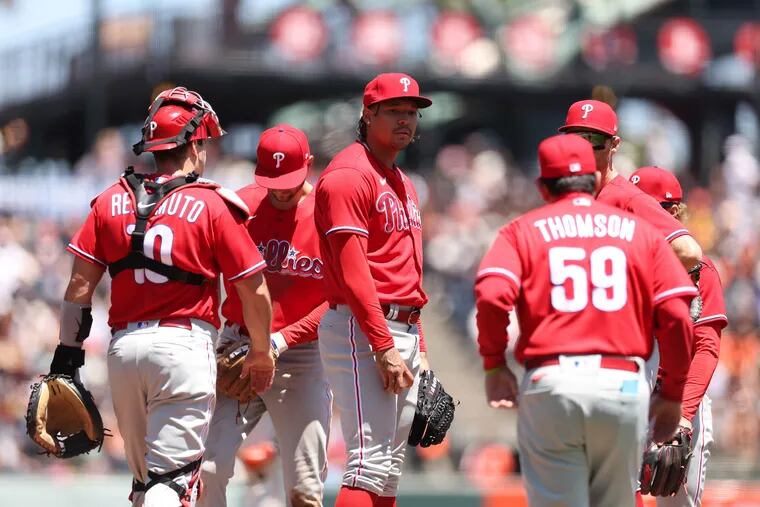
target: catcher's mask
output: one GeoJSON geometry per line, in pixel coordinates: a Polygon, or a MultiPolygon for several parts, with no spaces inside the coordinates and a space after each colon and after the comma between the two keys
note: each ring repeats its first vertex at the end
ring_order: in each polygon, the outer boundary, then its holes
{"type": "Polygon", "coordinates": [[[134,153],[138,155],[144,152],[149,152],[174,149],[191,141],[220,137],[226,133],[222,128],[216,114],[210,104],[203,99],[197,92],[187,90],[184,86],[165,90],[158,95],[149,108],[149,112],[142,129],[142,139],[132,146],[134,153]]]}

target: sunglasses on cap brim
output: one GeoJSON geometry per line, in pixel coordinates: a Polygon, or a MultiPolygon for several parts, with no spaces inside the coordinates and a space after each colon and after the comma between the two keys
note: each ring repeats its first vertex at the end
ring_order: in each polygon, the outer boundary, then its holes
{"type": "Polygon", "coordinates": [[[660,202],[660,204],[662,208],[667,210],[674,206],[678,205],[678,203],[676,202],[660,202]]]}

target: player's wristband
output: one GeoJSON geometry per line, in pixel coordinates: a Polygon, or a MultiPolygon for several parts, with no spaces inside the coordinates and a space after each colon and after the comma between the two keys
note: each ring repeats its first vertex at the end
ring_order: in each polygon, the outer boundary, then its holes
{"type": "Polygon", "coordinates": [[[281,332],[271,333],[270,337],[273,350],[276,351],[278,356],[289,348],[284,336],[281,332]]]}
{"type": "Polygon", "coordinates": [[[91,313],[91,305],[71,302],[64,300],[61,305],[61,310],[59,340],[62,344],[71,347],[77,347],[81,348],[83,341],[89,336],[93,321],[91,313]]]}

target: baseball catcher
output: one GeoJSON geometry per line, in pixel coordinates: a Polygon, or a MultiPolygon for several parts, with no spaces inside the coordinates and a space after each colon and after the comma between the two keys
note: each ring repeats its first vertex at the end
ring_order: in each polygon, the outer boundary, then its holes
{"type": "Polygon", "coordinates": [[[692,455],[691,441],[693,432],[681,425],[672,440],[668,443],[660,445],[653,443],[644,454],[640,477],[640,488],[642,494],[667,497],[677,494],[681,487],[685,484],[690,460],[692,455]]]}
{"type": "Polygon", "coordinates": [[[455,409],[455,404],[452,397],[446,392],[441,383],[431,370],[426,370],[420,374],[417,407],[408,440],[409,445],[427,447],[440,444],[444,438],[453,421],[455,409]]]}
{"type": "Polygon", "coordinates": [[[34,442],[44,449],[44,453],[61,458],[70,458],[85,453],[102,446],[105,433],[101,416],[89,391],[78,381],[70,375],[50,373],[33,385],[26,416],[27,432],[34,442]]]}

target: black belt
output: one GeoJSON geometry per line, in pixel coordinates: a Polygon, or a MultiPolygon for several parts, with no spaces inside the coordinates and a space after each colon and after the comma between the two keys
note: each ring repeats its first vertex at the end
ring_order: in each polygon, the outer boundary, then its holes
{"type": "MultiPolygon", "coordinates": [[[[411,325],[416,324],[419,320],[421,312],[421,308],[412,306],[406,306],[394,304],[386,304],[382,303],[380,306],[385,318],[397,322],[402,322],[411,325]]],[[[334,310],[336,310],[338,305],[330,303],[329,307],[334,310]]]]}

